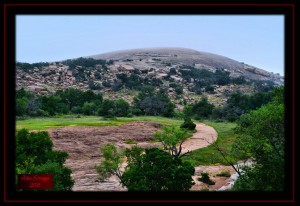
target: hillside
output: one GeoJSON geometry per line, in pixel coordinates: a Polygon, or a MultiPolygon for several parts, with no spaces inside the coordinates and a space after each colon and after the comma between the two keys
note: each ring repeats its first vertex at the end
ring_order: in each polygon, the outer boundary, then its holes
{"type": "Polygon", "coordinates": [[[282,78],[278,75],[266,71],[223,56],[205,52],[202,52],[190,49],[182,48],[146,48],[144,49],[136,49],[112,52],[98,55],[89,56],[89,57],[97,59],[111,60],[133,66],[135,68],[142,70],[148,68],[152,68],[164,70],[168,68],[166,65],[170,64],[172,65],[168,67],[177,67],[184,65],[194,66],[196,68],[202,69],[206,69],[211,71],[215,71],[217,69],[223,69],[230,72],[231,76],[236,77],[242,76],[247,79],[260,80],[272,80],[278,84],[282,84],[282,78]]]}
{"type": "Polygon", "coordinates": [[[223,104],[229,94],[239,91],[246,93],[251,93],[262,87],[273,85],[282,85],[284,81],[283,77],[250,65],[219,55],[182,48],[146,48],[144,49],[136,49],[113,52],[58,62],[29,64],[25,63],[17,63],[16,68],[16,85],[17,89],[24,87],[28,90],[34,92],[39,95],[53,93],[58,90],[62,90],[70,87],[85,90],[91,89],[98,93],[102,93],[104,97],[115,99],[122,98],[130,102],[142,86],[150,85],[159,88],[163,88],[167,89],[169,97],[175,102],[177,107],[180,108],[184,100],[189,103],[198,100],[201,95],[208,96],[209,101],[217,105],[223,104]]]}

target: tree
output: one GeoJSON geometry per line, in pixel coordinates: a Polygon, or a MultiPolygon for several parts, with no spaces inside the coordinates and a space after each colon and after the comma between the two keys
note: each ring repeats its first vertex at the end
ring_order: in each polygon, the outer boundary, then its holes
{"type": "Polygon", "coordinates": [[[80,96],[80,102],[84,103],[85,102],[89,102],[98,101],[102,102],[103,100],[103,98],[101,94],[97,94],[90,90],[88,90],[86,91],[81,93],[80,96]]]}
{"type": "Polygon", "coordinates": [[[209,85],[205,87],[205,91],[211,94],[214,94],[214,87],[211,85],[209,85]]]}
{"type": "Polygon", "coordinates": [[[236,190],[246,190],[269,191],[282,191],[284,188],[284,179],[285,175],[284,168],[284,152],[285,148],[284,119],[284,114],[283,87],[280,87],[273,90],[274,97],[273,101],[257,110],[252,111],[248,114],[242,115],[238,123],[237,131],[239,136],[233,146],[233,152],[238,153],[243,153],[251,156],[255,164],[253,167],[243,167],[244,172],[240,175],[233,187],[236,190]]]}
{"type": "Polygon", "coordinates": [[[123,99],[117,99],[119,100],[115,101],[115,115],[118,116],[127,116],[129,113],[130,106],[128,102],[127,102],[123,99]]]}
{"type": "Polygon", "coordinates": [[[101,108],[98,110],[98,114],[102,116],[113,116],[116,114],[114,113],[115,107],[115,102],[113,100],[105,99],[102,103],[101,108]]]}
{"type": "Polygon", "coordinates": [[[170,68],[169,75],[176,75],[177,73],[175,68],[170,68]]]}
{"type": "Polygon", "coordinates": [[[70,175],[71,175],[72,171],[68,168],[63,165],[68,155],[67,153],[58,151],[52,151],[53,144],[47,132],[44,131],[40,132],[33,132],[29,133],[27,129],[23,129],[18,131],[16,137],[16,174],[53,174],[53,191],[67,191],[71,190],[74,183],[70,175]]]}
{"type": "Polygon", "coordinates": [[[159,141],[161,141],[164,147],[164,150],[167,150],[170,154],[176,158],[177,158],[180,156],[182,149],[182,145],[184,141],[188,138],[188,134],[186,130],[185,129],[181,129],[177,127],[163,127],[163,131],[161,132],[157,132],[153,135],[158,138],[159,141]]]}
{"type": "Polygon", "coordinates": [[[67,105],[62,102],[62,98],[59,96],[55,95],[52,95],[48,96],[40,96],[39,99],[41,103],[41,109],[42,109],[51,115],[59,114],[60,113],[64,113],[64,114],[68,112],[68,110],[67,105]]]}
{"type": "Polygon", "coordinates": [[[114,174],[119,178],[122,185],[127,187],[129,191],[188,191],[190,187],[194,184],[192,177],[195,170],[193,166],[188,162],[184,162],[180,159],[176,158],[165,152],[156,148],[146,149],[145,152],[142,148],[136,147],[122,151],[118,151],[114,144],[108,144],[101,148],[104,159],[101,164],[94,166],[99,176],[99,180],[102,181],[114,174]],[[126,156],[128,163],[124,172],[120,170],[122,155],[126,156]]]}
{"type": "Polygon", "coordinates": [[[146,115],[153,115],[155,116],[163,114],[163,111],[164,109],[167,105],[168,104],[164,102],[159,99],[159,97],[155,96],[151,96],[153,97],[147,97],[140,102],[140,108],[145,114],[146,115]]]}
{"type": "Polygon", "coordinates": [[[25,97],[17,99],[16,100],[16,114],[17,116],[21,116],[25,115],[28,105],[28,99],[25,97]]]}
{"type": "Polygon", "coordinates": [[[122,176],[120,169],[120,166],[122,162],[121,160],[122,154],[120,151],[118,151],[114,144],[110,143],[109,143],[104,146],[100,148],[100,151],[104,158],[104,159],[99,165],[95,165],[95,169],[97,172],[99,176],[98,175],[98,180],[101,182],[105,181],[104,180],[112,175],[116,175],[120,180],[122,176]]]}
{"type": "Polygon", "coordinates": [[[121,181],[122,184],[127,187],[129,191],[155,191],[153,192],[162,191],[188,191],[194,183],[192,177],[195,171],[194,167],[188,162],[184,162],[179,158],[175,158],[166,152],[162,151],[157,148],[152,148],[150,149],[146,149],[143,155],[139,154],[134,160],[129,163],[125,171],[122,176],[121,181]]]}
{"type": "Polygon", "coordinates": [[[209,103],[207,99],[208,98],[202,97],[200,101],[194,104],[193,103],[193,107],[192,111],[196,119],[200,119],[210,117],[208,116],[212,114],[212,111],[214,107],[214,105],[209,103]]]}
{"type": "Polygon", "coordinates": [[[70,88],[67,89],[63,91],[57,91],[56,94],[57,95],[61,98],[63,103],[65,103],[68,107],[69,111],[70,110],[75,106],[82,106],[84,102],[80,101],[83,92],[78,89],[70,88]]]}
{"type": "Polygon", "coordinates": [[[174,114],[174,110],[175,106],[170,100],[168,96],[164,90],[161,90],[157,92],[155,92],[153,87],[146,86],[143,89],[134,99],[134,104],[136,108],[141,110],[143,114],[148,115],[154,115],[154,116],[158,115],[162,115],[168,117],[173,116],[174,114]]]}
{"type": "Polygon", "coordinates": [[[29,99],[27,106],[27,111],[26,111],[29,116],[43,116],[45,115],[45,111],[40,109],[41,105],[41,104],[38,98],[36,97],[32,97],[34,98],[29,99]]]}
{"type": "MultiPolygon", "coordinates": [[[[97,107],[96,107],[95,103],[91,102],[85,102],[82,108],[82,112],[86,115],[93,115],[95,112],[97,107]]],[[[74,106],[73,108],[75,108],[74,106]]]]}

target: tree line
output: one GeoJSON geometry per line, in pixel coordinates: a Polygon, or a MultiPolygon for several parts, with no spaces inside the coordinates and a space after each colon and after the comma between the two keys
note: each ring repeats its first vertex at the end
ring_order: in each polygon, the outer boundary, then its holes
{"type": "Polygon", "coordinates": [[[132,106],[125,99],[112,100],[103,98],[102,94],[97,94],[91,90],[83,91],[78,89],[70,88],[63,90],[56,91],[56,93],[51,95],[43,95],[39,96],[27,91],[23,88],[16,91],[16,114],[18,117],[27,116],[35,117],[40,116],[52,116],[60,114],[73,114],[96,115],[112,117],[117,116],[128,117],[142,115],[173,117],[179,117],[183,118],[187,117],[198,120],[205,119],[236,121],[241,115],[257,108],[269,102],[273,96],[273,92],[258,92],[252,95],[248,95],[239,93],[231,94],[223,107],[216,107],[207,101],[209,100],[204,96],[198,101],[192,104],[186,104],[182,112],[175,112],[175,105],[168,96],[166,90],[162,89],[157,90],[152,86],[144,86],[133,100],[132,106]]]}
{"type": "Polygon", "coordinates": [[[27,91],[23,88],[16,91],[16,113],[17,117],[21,117],[28,116],[32,117],[43,116],[52,116],[62,114],[73,114],[96,115],[112,117],[117,116],[129,117],[133,115],[159,115],[169,117],[174,116],[174,110],[175,106],[169,98],[165,90],[155,91],[154,87],[148,86],[150,87],[144,87],[134,99],[132,107],[128,102],[123,99],[114,100],[104,99],[102,95],[94,93],[92,90],[82,91],[78,89],[70,88],[63,90],[59,90],[50,95],[42,95],[38,96],[31,92],[27,91]]]}

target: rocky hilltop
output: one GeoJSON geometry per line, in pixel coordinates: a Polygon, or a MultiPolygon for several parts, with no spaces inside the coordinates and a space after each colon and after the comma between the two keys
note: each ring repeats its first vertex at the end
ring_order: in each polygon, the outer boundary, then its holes
{"type": "Polygon", "coordinates": [[[237,61],[223,56],[205,52],[202,52],[190,49],[184,48],[178,48],[154,48],[136,49],[119,51],[113,52],[97,55],[89,56],[89,57],[97,59],[113,60],[122,63],[126,62],[126,65],[130,65],[135,68],[142,70],[145,69],[154,68],[157,70],[167,70],[169,65],[169,67],[178,67],[184,65],[194,66],[196,68],[202,69],[206,69],[214,72],[217,69],[223,69],[230,72],[231,76],[237,77],[242,76],[247,79],[260,80],[269,80],[273,81],[277,84],[283,84],[283,78],[279,74],[275,74],[253,66],[248,65],[242,62],[237,61]]]}
{"type": "Polygon", "coordinates": [[[250,92],[256,90],[251,84],[221,84],[213,82],[213,78],[207,80],[206,78],[219,71],[223,74],[228,74],[230,78],[236,79],[241,78],[247,82],[256,81],[261,81],[270,82],[275,85],[280,85],[284,84],[284,78],[278,74],[275,74],[247,64],[219,55],[182,48],[150,48],[146,49],[136,49],[112,52],[108,53],[70,60],[48,63],[38,63],[34,64],[20,63],[16,63],[16,89],[23,88],[32,91],[39,95],[53,93],[58,90],[62,90],[70,87],[84,90],[91,89],[110,98],[123,98],[131,102],[134,95],[141,85],[151,85],[159,88],[163,87],[167,89],[169,95],[172,99],[180,101],[184,99],[188,102],[193,102],[196,94],[206,94],[213,99],[219,104],[224,100],[226,92],[234,92],[237,90],[244,92],[250,92]],[[209,82],[213,88],[213,93],[207,92],[206,84],[209,82]]]}

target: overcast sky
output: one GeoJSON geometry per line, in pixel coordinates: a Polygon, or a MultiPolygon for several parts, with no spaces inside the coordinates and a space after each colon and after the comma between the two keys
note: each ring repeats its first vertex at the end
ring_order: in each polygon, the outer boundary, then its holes
{"type": "Polygon", "coordinates": [[[56,61],[104,53],[118,50],[153,47],[182,47],[222,55],[241,62],[252,65],[271,72],[284,74],[284,15],[73,15],[18,15],[16,18],[17,22],[16,31],[16,60],[20,62],[29,62],[27,63],[56,61]]]}

